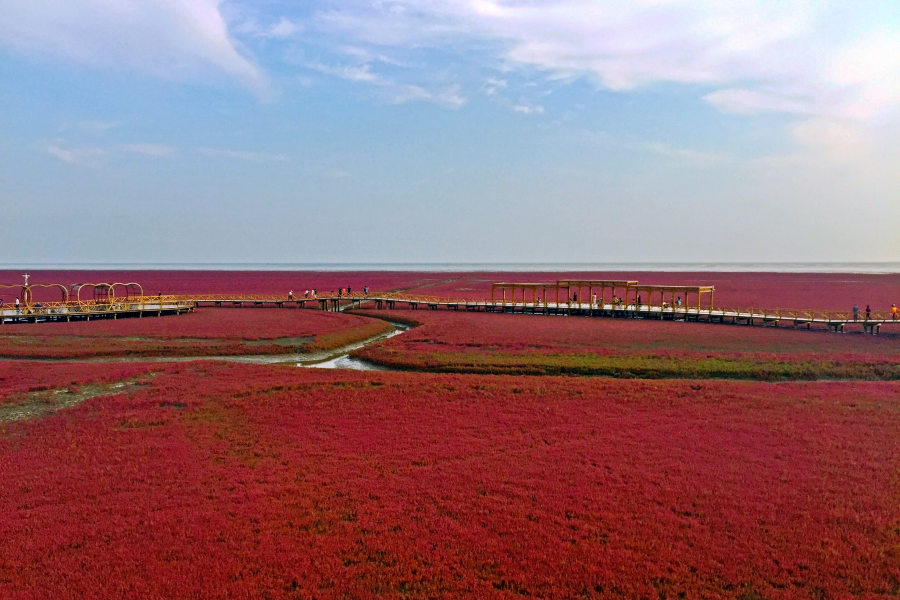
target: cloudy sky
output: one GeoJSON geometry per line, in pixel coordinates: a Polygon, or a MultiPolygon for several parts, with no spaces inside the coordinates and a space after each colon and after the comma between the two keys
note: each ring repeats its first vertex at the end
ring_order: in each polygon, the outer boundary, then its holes
{"type": "Polygon", "coordinates": [[[0,263],[83,262],[474,262],[887,261],[900,259],[900,3],[894,1],[578,0],[66,0],[0,0],[0,263]]]}

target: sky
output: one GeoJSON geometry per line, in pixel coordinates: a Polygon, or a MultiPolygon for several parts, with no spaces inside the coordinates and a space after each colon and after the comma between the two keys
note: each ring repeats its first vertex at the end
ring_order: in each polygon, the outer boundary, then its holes
{"type": "Polygon", "coordinates": [[[897,261],[900,257],[900,3],[894,1],[706,0],[367,0],[0,0],[0,264],[97,263],[761,262],[897,261]]]}

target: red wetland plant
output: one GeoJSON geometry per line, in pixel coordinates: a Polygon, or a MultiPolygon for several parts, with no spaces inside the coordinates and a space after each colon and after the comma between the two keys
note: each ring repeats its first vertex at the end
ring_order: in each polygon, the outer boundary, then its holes
{"type": "Polygon", "coordinates": [[[165,366],[145,389],[90,400],[47,418],[0,424],[0,597],[97,598],[127,594],[139,597],[194,598],[245,597],[291,598],[462,597],[724,598],[887,597],[900,590],[900,509],[896,488],[900,462],[899,384],[830,382],[777,384],[697,381],[642,382],[593,379],[337,372],[198,362],[165,366]]]}
{"type": "Polygon", "coordinates": [[[290,308],[253,309],[249,308],[199,308],[195,312],[175,316],[116,319],[103,319],[86,322],[11,325],[0,330],[0,335],[9,336],[59,335],[114,338],[135,336],[162,339],[194,338],[255,341],[280,338],[325,335],[369,323],[369,319],[342,313],[290,308]]]}
{"type": "MultiPolygon", "coordinates": [[[[32,272],[34,282],[69,284],[90,281],[126,282],[138,281],[148,295],[209,293],[258,294],[287,294],[292,289],[296,295],[308,289],[326,292],[349,286],[359,292],[367,285],[372,291],[401,291],[432,296],[483,300],[491,296],[491,283],[498,281],[543,281],[551,283],[559,279],[632,279],[644,284],[675,285],[714,285],[716,305],[737,308],[787,308],[849,311],[854,304],[863,307],[869,303],[874,310],[888,311],[892,303],[900,304],[900,274],[846,273],[828,273],[628,272],[617,271],[597,272],[514,272],[314,271],[132,271],[45,270],[32,272]]],[[[22,281],[20,271],[0,271],[0,282],[17,283],[22,281]]],[[[52,290],[44,297],[35,297],[39,300],[59,300],[58,295],[52,290]]],[[[13,296],[3,297],[0,293],[0,299],[10,303],[13,296]]]]}
{"type": "MultiPolygon", "coordinates": [[[[140,282],[148,295],[210,293],[259,294],[286,294],[292,289],[296,294],[314,288],[322,292],[349,286],[359,292],[367,285],[372,291],[400,291],[433,296],[482,300],[490,297],[491,282],[528,280],[552,283],[560,279],[632,279],[644,284],[677,285],[715,285],[715,305],[728,307],[787,308],[849,311],[854,304],[864,307],[868,303],[876,310],[888,310],[893,302],[900,304],[900,274],[807,273],[665,272],[434,272],[378,271],[335,272],[323,271],[189,271],[158,270],[146,271],[124,270],[102,271],[76,270],[46,270],[32,272],[34,282],[69,284],[79,282],[140,282]]],[[[17,283],[22,281],[20,271],[0,271],[0,282],[17,283]]],[[[38,300],[59,300],[56,292],[48,291],[38,300]]],[[[13,296],[3,297],[4,301],[11,302],[13,296]]]]}
{"type": "Polygon", "coordinates": [[[304,351],[327,350],[369,338],[389,330],[390,326],[381,321],[349,314],[300,309],[202,308],[193,313],[174,316],[103,320],[86,322],[4,325],[0,331],[0,356],[19,358],[77,358],[125,356],[195,356],[292,353],[300,349],[304,351]]]}
{"type": "MultiPolygon", "coordinates": [[[[374,291],[399,291],[437,284],[450,280],[454,276],[443,273],[376,271],[339,272],[319,271],[210,271],[154,270],[145,271],[123,270],[101,271],[79,270],[44,270],[31,272],[32,282],[72,284],[82,282],[139,282],[142,286],[146,295],[154,296],[158,293],[169,294],[267,294],[286,295],[292,290],[297,298],[308,289],[315,289],[321,293],[348,287],[355,291],[362,291],[366,285],[374,291]]],[[[0,283],[22,283],[22,272],[0,270],[0,283]]],[[[35,297],[39,300],[59,300],[59,293],[52,291],[45,297],[35,297]]],[[[11,302],[11,294],[4,301],[11,302]]]]}
{"type": "Polygon", "coordinates": [[[727,377],[757,379],[820,379],[825,378],[900,379],[900,348],[895,337],[834,333],[822,330],[797,330],[699,323],[537,315],[518,315],[447,311],[363,311],[359,313],[420,325],[403,335],[356,351],[355,355],[376,363],[402,369],[456,372],[602,375],[640,377],[727,377]]]}
{"type": "Polygon", "coordinates": [[[155,365],[147,363],[119,363],[114,365],[98,363],[34,363],[18,361],[0,361],[0,406],[21,400],[23,394],[47,390],[77,388],[82,385],[96,383],[108,384],[134,378],[160,368],[155,365]]]}

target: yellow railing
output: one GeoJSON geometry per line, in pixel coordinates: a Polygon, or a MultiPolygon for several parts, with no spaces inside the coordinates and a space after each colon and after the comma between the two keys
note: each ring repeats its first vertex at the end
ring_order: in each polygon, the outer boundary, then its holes
{"type": "MultiPolygon", "coordinates": [[[[190,304],[173,295],[163,296],[144,296],[128,298],[114,299],[108,301],[86,300],[78,300],[43,302],[35,302],[19,305],[17,314],[25,315],[86,314],[96,314],[143,310],[170,310],[174,307],[180,309],[189,308],[190,304]]],[[[7,302],[0,305],[0,309],[8,316],[10,311],[16,311],[16,305],[7,302]]]]}
{"type": "MultiPolygon", "coordinates": [[[[890,311],[872,311],[867,317],[864,310],[854,315],[853,311],[831,311],[808,309],[718,307],[711,309],[694,306],[656,306],[627,304],[617,305],[581,302],[515,302],[505,299],[485,300],[461,299],[397,292],[354,292],[350,294],[319,294],[315,296],[260,294],[198,294],[139,296],[106,300],[76,300],[49,302],[36,302],[20,305],[18,315],[99,314],[131,311],[182,310],[192,307],[198,303],[220,302],[291,303],[317,303],[324,302],[346,304],[375,301],[433,305],[449,305],[491,307],[520,307],[591,310],[649,311],[650,313],[721,318],[752,319],[827,323],[842,322],[846,323],[885,322],[893,321],[890,311]]],[[[8,317],[15,306],[7,302],[0,307],[8,317]]]]}
{"type": "Polygon", "coordinates": [[[287,295],[255,294],[196,294],[177,296],[178,299],[187,302],[247,302],[286,303],[332,301],[351,301],[355,302],[376,301],[387,301],[408,302],[428,304],[476,304],[478,301],[391,292],[385,293],[372,293],[355,292],[348,294],[323,294],[319,293],[315,296],[295,295],[291,297],[287,295]]]}

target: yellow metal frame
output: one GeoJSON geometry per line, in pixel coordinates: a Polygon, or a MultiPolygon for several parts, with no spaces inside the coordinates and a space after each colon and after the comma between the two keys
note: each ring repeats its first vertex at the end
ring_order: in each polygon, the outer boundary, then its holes
{"type": "MultiPolygon", "coordinates": [[[[288,297],[284,295],[260,294],[197,294],[144,296],[142,287],[136,283],[88,283],[75,286],[75,299],[66,287],[59,284],[0,285],[0,289],[18,290],[22,304],[17,315],[36,316],[69,316],[112,315],[127,312],[149,313],[191,310],[200,303],[237,303],[294,304],[298,306],[314,303],[337,309],[343,306],[368,302],[404,303],[413,308],[424,305],[434,308],[438,306],[501,309],[511,307],[545,309],[555,300],[556,310],[620,310],[662,316],[666,315],[753,322],[791,322],[795,325],[817,323],[832,326],[857,323],[865,326],[900,322],[894,321],[889,311],[872,311],[867,320],[863,312],[854,320],[852,311],[828,311],[803,309],[713,308],[713,286],[640,285],[635,280],[559,280],[553,283],[524,283],[498,282],[492,284],[490,300],[461,299],[396,292],[381,292],[318,295],[314,297],[288,297]],[[63,300],[56,302],[33,302],[32,288],[59,288],[63,300]],[[101,300],[79,298],[84,287],[103,288],[107,295],[101,300]],[[620,289],[623,293],[621,305],[612,302],[620,289]],[[683,306],[675,306],[674,298],[684,294],[683,306]],[[125,296],[115,297],[116,288],[125,288],[125,296]],[[579,295],[578,302],[569,297],[574,289],[579,295]],[[708,303],[700,300],[708,293],[708,303]],[[588,291],[588,297],[581,295],[584,290],[588,291]],[[637,305],[638,295],[642,302],[637,305]],[[607,298],[607,289],[612,297],[607,298]],[[599,291],[595,300],[594,291],[599,291]]],[[[8,310],[9,304],[0,302],[0,309],[8,310]]]]}

